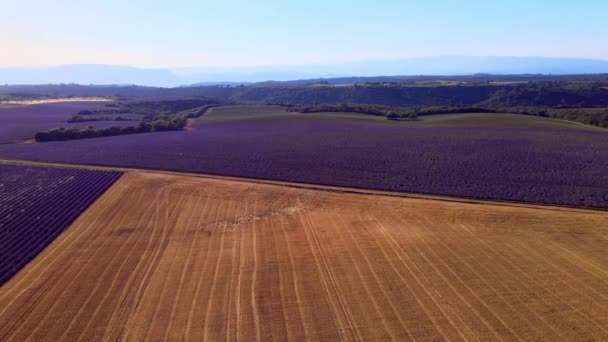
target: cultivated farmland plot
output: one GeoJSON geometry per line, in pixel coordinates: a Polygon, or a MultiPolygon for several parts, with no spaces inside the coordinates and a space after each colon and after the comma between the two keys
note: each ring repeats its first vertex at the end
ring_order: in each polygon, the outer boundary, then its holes
{"type": "Polygon", "coordinates": [[[10,165],[0,164],[0,286],[9,279],[49,244],[83,212],[100,195],[119,177],[122,173],[87,170],[10,165]]]}
{"type": "Polygon", "coordinates": [[[608,262],[607,213],[581,210],[451,202],[334,192],[255,183],[136,172],[128,172],[50,246],[0,289],[0,341],[44,340],[241,340],[245,341],[290,340],[476,340],[583,341],[608,339],[608,262]]]}
{"type": "Polygon", "coordinates": [[[88,126],[93,126],[97,128],[105,128],[115,126],[126,126],[135,124],[131,122],[100,121],[92,122],[68,123],[67,120],[70,116],[82,110],[88,110],[101,109],[105,108],[106,102],[76,101],[78,102],[67,102],[47,103],[31,105],[16,105],[0,108],[0,144],[6,144],[19,142],[34,138],[35,134],[42,131],[46,131],[53,128],[62,127],[68,128],[73,127],[84,128],[88,126]]]}
{"type": "Polygon", "coordinates": [[[608,207],[608,130],[520,115],[467,116],[459,120],[424,117],[424,121],[412,123],[390,121],[360,114],[344,113],[336,115],[288,113],[278,106],[230,106],[214,109],[190,130],[46,143],[0,145],[0,158],[158,169],[263,179],[473,198],[603,208],[608,207]]]}

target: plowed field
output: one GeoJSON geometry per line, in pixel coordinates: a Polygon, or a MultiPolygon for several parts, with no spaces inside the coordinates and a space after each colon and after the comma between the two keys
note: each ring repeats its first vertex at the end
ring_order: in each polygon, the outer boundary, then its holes
{"type": "Polygon", "coordinates": [[[301,340],[535,340],[608,340],[608,214],[603,212],[464,203],[335,192],[244,182],[136,172],[127,173],[117,182],[64,233],[0,289],[0,341],[85,340],[301,340]]]}

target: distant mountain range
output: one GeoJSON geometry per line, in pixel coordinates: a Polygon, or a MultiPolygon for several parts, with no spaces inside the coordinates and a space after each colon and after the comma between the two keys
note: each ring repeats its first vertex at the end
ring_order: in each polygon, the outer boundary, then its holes
{"type": "Polygon", "coordinates": [[[167,68],[147,69],[121,66],[85,64],[44,67],[0,68],[0,84],[51,84],[66,83],[89,84],[134,84],[147,86],[170,87],[189,85],[245,84],[258,82],[349,77],[408,75],[465,75],[481,73],[494,74],[577,74],[608,73],[608,60],[533,57],[417,57],[386,61],[355,62],[342,64],[330,65],[263,66],[255,67],[235,67],[167,68]]]}

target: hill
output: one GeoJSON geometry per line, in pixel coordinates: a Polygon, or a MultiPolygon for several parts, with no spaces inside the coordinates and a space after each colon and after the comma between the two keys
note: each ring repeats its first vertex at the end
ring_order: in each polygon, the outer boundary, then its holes
{"type": "Polygon", "coordinates": [[[527,80],[519,82],[489,82],[475,81],[446,83],[442,82],[419,83],[405,82],[375,82],[345,86],[336,86],[329,84],[308,84],[300,85],[267,83],[235,86],[211,86],[168,88],[133,86],[105,86],[97,85],[85,86],[74,84],[46,85],[10,85],[0,86],[0,98],[13,99],[55,97],[78,97],[97,96],[150,98],[187,97],[203,96],[238,101],[303,105],[353,103],[405,106],[471,105],[476,104],[499,106],[559,106],[579,107],[584,106],[599,107],[608,106],[608,81],[601,80],[604,76],[591,76],[577,75],[563,76],[561,81],[533,81],[536,76],[512,75],[511,79],[527,80]],[[596,81],[580,81],[585,77],[598,77],[596,81]]]}
{"type": "Polygon", "coordinates": [[[379,75],[472,75],[480,73],[491,74],[556,74],[554,75],[608,73],[608,60],[532,57],[497,57],[441,56],[439,57],[427,57],[407,58],[384,61],[370,61],[320,65],[291,65],[236,67],[164,68],[139,68],[124,66],[89,64],[64,65],[47,67],[0,68],[0,82],[6,84],[51,84],[67,83],[90,84],[132,84],[161,87],[170,87],[184,85],[234,84],[271,81],[285,81],[309,79],[324,79],[340,77],[375,77],[379,75]]]}

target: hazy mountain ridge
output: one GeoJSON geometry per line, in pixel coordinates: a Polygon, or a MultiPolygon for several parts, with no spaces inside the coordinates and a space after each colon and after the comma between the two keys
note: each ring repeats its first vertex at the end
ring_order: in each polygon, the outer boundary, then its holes
{"type": "Polygon", "coordinates": [[[38,67],[0,68],[0,84],[58,84],[62,83],[89,84],[134,84],[152,86],[172,86],[180,84],[180,79],[167,69],[148,69],[123,66],[84,64],[66,65],[50,67],[38,67]]]}
{"type": "Polygon", "coordinates": [[[88,84],[134,84],[146,86],[170,87],[195,84],[200,85],[252,83],[256,82],[358,77],[365,77],[383,75],[467,75],[480,73],[495,74],[581,74],[608,73],[608,60],[534,57],[418,57],[387,61],[354,62],[336,65],[314,65],[235,67],[167,68],[139,68],[122,66],[86,64],[78,65],[66,65],[50,67],[30,67],[0,68],[0,84],[54,84],[65,83],[88,84]]]}

